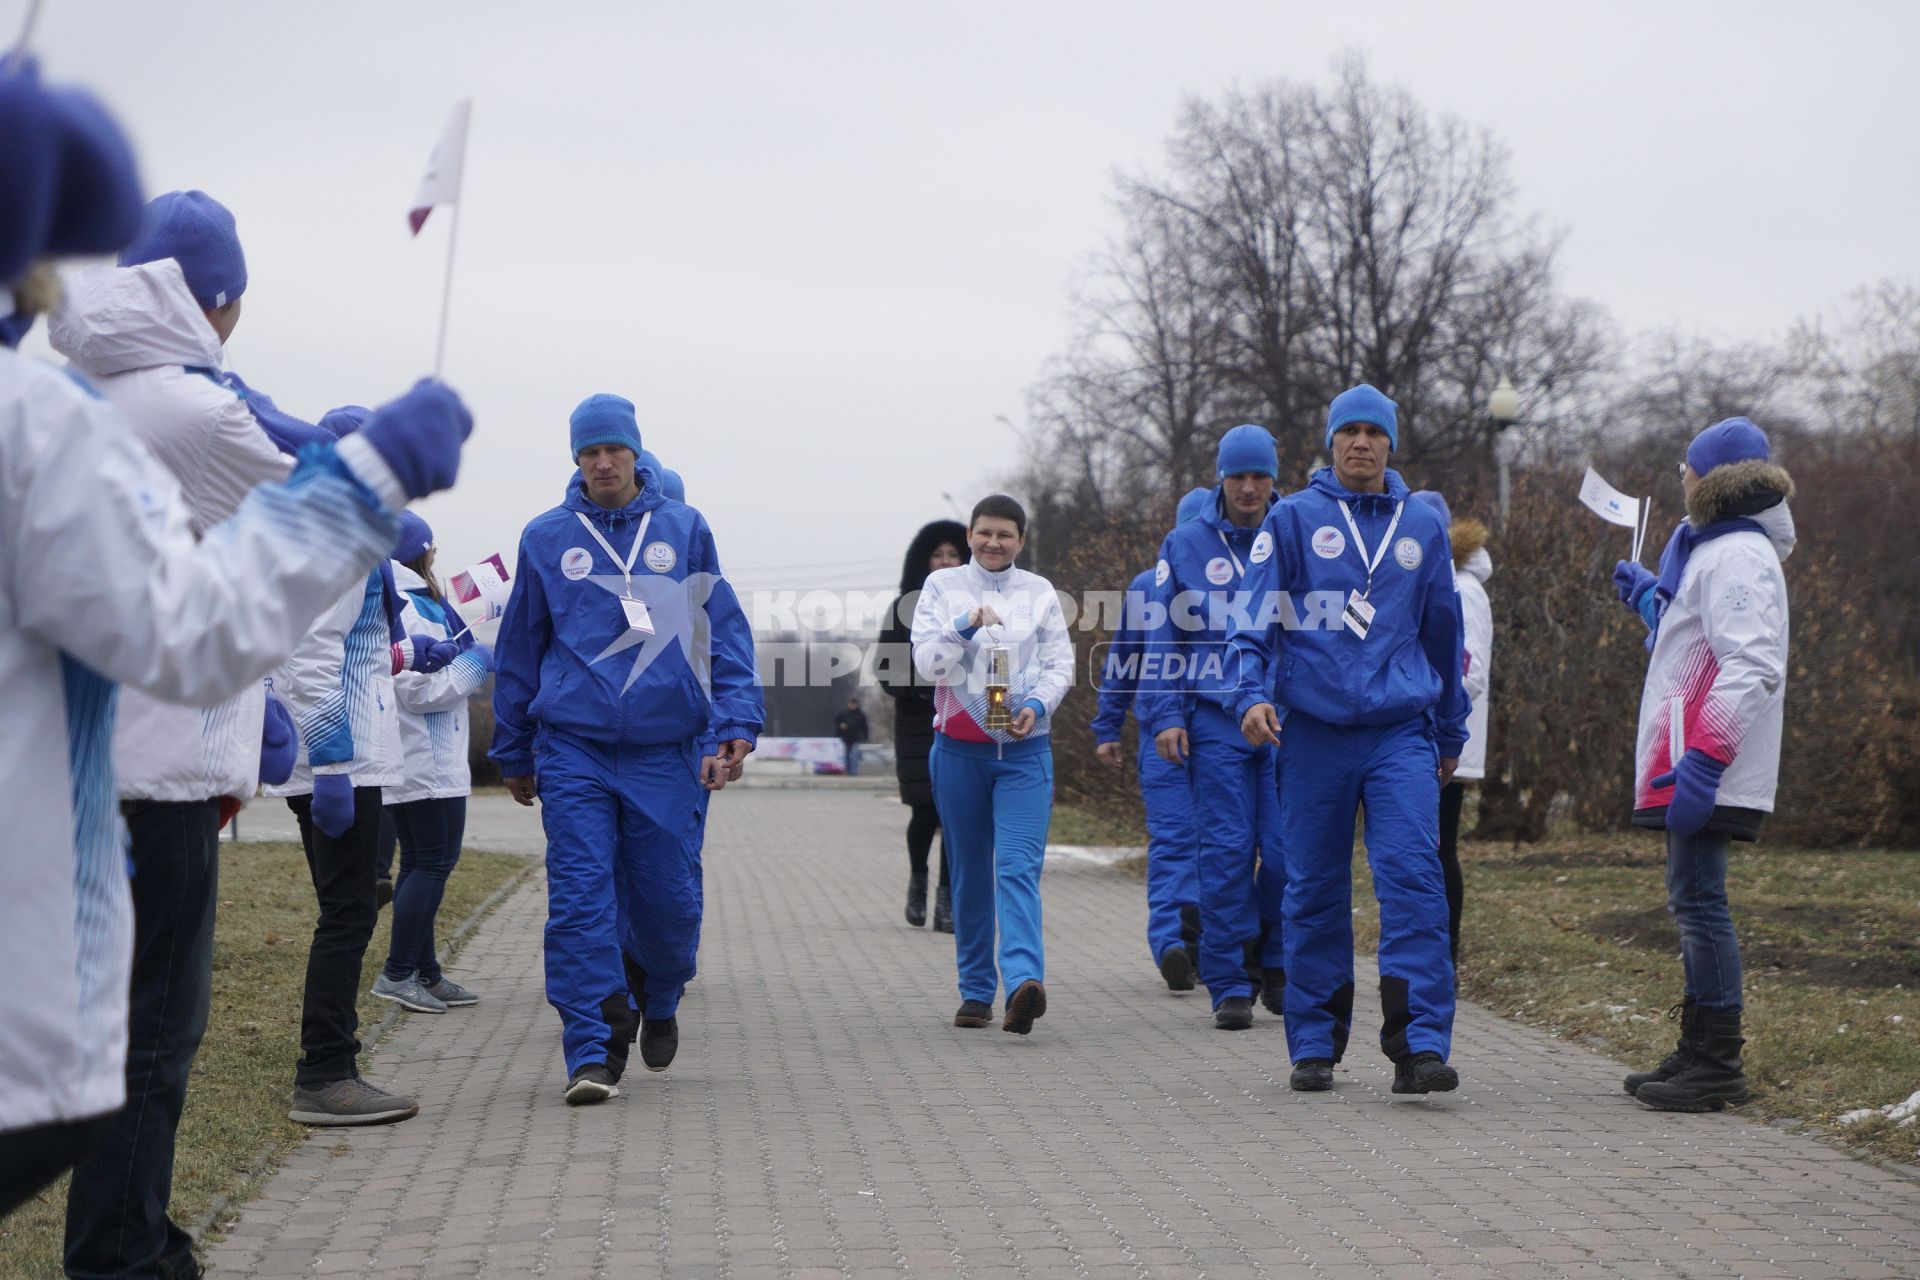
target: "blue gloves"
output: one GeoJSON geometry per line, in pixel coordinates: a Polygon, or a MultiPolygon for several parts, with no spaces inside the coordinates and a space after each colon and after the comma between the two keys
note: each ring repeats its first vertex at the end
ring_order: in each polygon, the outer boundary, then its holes
{"type": "Polygon", "coordinates": [[[1657,580],[1654,574],[1636,561],[1620,560],[1615,566],[1613,577],[1616,593],[1621,602],[1638,611],[1640,598],[1654,586],[1657,580]]]}
{"type": "Polygon", "coordinates": [[[456,478],[462,444],[472,430],[473,418],[452,388],[434,379],[422,379],[407,393],[375,410],[358,433],[388,465],[410,498],[419,498],[452,486],[456,478]]]}
{"type": "Polygon", "coordinates": [[[397,674],[404,669],[427,674],[439,671],[460,655],[459,644],[449,640],[435,640],[421,635],[408,635],[405,640],[393,646],[393,673],[397,674]]]}
{"type": "Polygon", "coordinates": [[[354,789],[350,776],[345,774],[315,774],[311,803],[311,817],[314,825],[331,838],[340,838],[352,827],[355,815],[354,789]]]}
{"type": "Polygon", "coordinates": [[[292,717],[286,706],[269,691],[266,695],[266,701],[259,769],[260,782],[267,785],[284,784],[291,776],[298,754],[298,734],[292,717]]]}
{"type": "Polygon", "coordinates": [[[1688,837],[1701,830],[1713,815],[1719,784],[1728,765],[1708,755],[1698,748],[1689,748],[1672,771],[1653,778],[1650,784],[1655,790],[1670,785],[1674,788],[1666,813],[1665,824],[1668,831],[1688,837]]]}

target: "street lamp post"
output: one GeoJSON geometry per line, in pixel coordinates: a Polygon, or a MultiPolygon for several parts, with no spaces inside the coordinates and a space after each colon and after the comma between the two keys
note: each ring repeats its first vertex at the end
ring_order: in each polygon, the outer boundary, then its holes
{"type": "Polygon", "coordinates": [[[1506,431],[1517,418],[1519,397],[1508,377],[1504,373],[1487,401],[1487,411],[1496,428],[1495,449],[1498,462],[1498,502],[1500,523],[1504,526],[1508,518],[1510,489],[1510,450],[1507,446],[1506,431]]]}

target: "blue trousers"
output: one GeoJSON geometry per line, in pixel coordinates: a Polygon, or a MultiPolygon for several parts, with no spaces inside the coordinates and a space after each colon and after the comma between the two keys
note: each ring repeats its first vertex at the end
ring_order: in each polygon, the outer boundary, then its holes
{"type": "Polygon", "coordinates": [[[1730,842],[1728,834],[1701,832],[1687,837],[1667,832],[1667,871],[1668,907],[1680,927],[1685,990],[1703,1009],[1740,1012],[1743,1008],[1741,959],[1726,887],[1730,842]]]}
{"type": "Polygon", "coordinates": [[[1047,737],[1007,745],[959,742],[941,733],[930,754],[930,769],[949,862],[959,988],[962,999],[992,1004],[1003,979],[1008,994],[1027,980],[1044,981],[1040,879],[1051,812],[1054,767],[1047,737]]]}
{"type": "Polygon", "coordinates": [[[561,1017],[567,1071],[602,1062],[617,1076],[624,1070],[638,1004],[648,1020],[674,1016],[685,984],[693,978],[704,902],[700,858],[707,793],[699,785],[696,751],[692,741],[642,746],[612,746],[549,733],[538,749],[536,773],[546,835],[549,914],[544,938],[547,997],[561,1017]]]}
{"type": "Polygon", "coordinates": [[[385,806],[387,817],[395,828],[400,851],[400,868],[394,883],[390,948],[383,974],[396,982],[414,973],[428,987],[442,979],[435,940],[435,924],[447,881],[460,857],[468,797],[457,796],[420,800],[385,806]]]}
{"type": "Polygon", "coordinates": [[[1183,908],[1198,908],[1199,890],[1197,859],[1198,842],[1188,764],[1174,764],[1159,757],[1152,737],[1142,729],[1139,736],[1139,783],[1146,814],[1148,837],[1147,868],[1148,921],[1146,934],[1155,963],[1170,949],[1183,943],[1183,908]]]}
{"type": "Polygon", "coordinates": [[[1447,900],[1438,853],[1438,752],[1423,718],[1388,726],[1335,726],[1294,711],[1284,723],[1280,753],[1281,817],[1287,831],[1285,915],[1287,983],[1285,1017],[1291,1059],[1341,1059],[1348,1040],[1353,1008],[1352,857],[1356,808],[1365,807],[1365,842],[1382,920],[1378,956],[1383,1017],[1381,1047],[1396,1062],[1424,1050],[1448,1056],[1454,1012],[1454,976],[1450,955],[1447,900]]]}
{"type": "Polygon", "coordinates": [[[1216,1009],[1227,997],[1250,997],[1253,988],[1247,971],[1250,947],[1257,947],[1263,967],[1285,968],[1282,906],[1287,879],[1282,850],[1280,797],[1276,787],[1274,748],[1250,748],[1231,714],[1208,702],[1198,701],[1189,717],[1190,772],[1197,831],[1201,931],[1199,974],[1216,1009]]]}

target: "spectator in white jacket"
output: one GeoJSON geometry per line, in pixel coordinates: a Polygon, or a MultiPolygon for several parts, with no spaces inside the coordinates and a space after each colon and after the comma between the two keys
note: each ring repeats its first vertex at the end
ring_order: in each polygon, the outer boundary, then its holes
{"type": "Polygon", "coordinates": [[[1003,984],[1007,995],[1002,1030],[1024,1035],[1046,1010],[1040,881],[1052,802],[1051,720],[1072,684],[1073,650],[1057,595],[1048,580],[1014,566],[1026,534],[1026,512],[1013,498],[995,494],[976,503],[968,524],[970,563],[933,572],[926,579],[914,612],[912,642],[915,670],[935,687],[935,742],[929,759],[933,790],[953,862],[952,897],[961,1004],[953,1025],[977,1029],[988,1024],[995,995],[1003,984]]]}
{"type": "Polygon", "coordinates": [[[1493,622],[1490,601],[1484,585],[1494,570],[1486,546],[1490,530],[1477,518],[1453,518],[1443,496],[1435,491],[1419,491],[1411,497],[1434,508],[1448,524],[1453,561],[1453,580],[1459,599],[1464,631],[1463,686],[1471,704],[1467,722],[1468,737],[1452,780],[1441,790],[1439,850],[1448,906],[1449,940],[1454,967],[1458,971],[1464,898],[1464,881],[1458,854],[1458,836],[1467,782],[1483,780],[1486,772],[1489,691],[1493,654],[1493,622]]]}
{"type": "Polygon", "coordinates": [[[257,682],[312,623],[315,606],[364,574],[390,544],[400,504],[451,484],[470,417],[447,388],[426,383],[378,413],[359,437],[313,453],[285,483],[258,487],[228,520],[197,538],[177,481],[150,455],[113,406],[56,370],[12,352],[32,316],[20,305],[47,302],[47,273],[32,266],[44,254],[114,252],[139,231],[140,197],[131,154],[119,129],[90,97],[42,86],[31,63],[0,65],[0,440],[0,702],[8,712],[0,737],[0,790],[34,800],[12,807],[0,857],[0,1095],[0,1216],[59,1173],[92,1143],[126,1098],[128,977],[134,929],[111,745],[118,687],[192,705],[212,705],[257,682]]]}
{"type": "Polygon", "coordinates": [[[392,565],[393,580],[402,596],[402,617],[406,634],[459,642],[461,654],[445,667],[432,673],[403,670],[395,675],[402,780],[385,788],[385,809],[396,830],[401,864],[393,886],[391,943],[386,963],[371,992],[417,1012],[436,1013],[477,1003],[479,996],[441,972],[435,942],[435,922],[446,884],[460,856],[470,786],[468,700],[491,671],[491,652],[473,641],[432,572],[436,551],[430,526],[416,514],[405,511],[392,565]]]}
{"type": "Polygon", "coordinates": [[[1788,504],[1795,488],[1786,470],[1772,462],[1766,434],[1744,417],[1709,426],[1692,441],[1679,468],[1688,511],[1661,556],[1657,575],[1628,560],[1616,564],[1616,593],[1648,623],[1651,654],[1639,715],[1633,823],[1666,831],[1668,908],[1679,925],[1684,981],[1681,1036],[1675,1051],[1652,1071],[1627,1075],[1626,1091],[1654,1109],[1700,1112],[1746,1102],[1749,1096],[1743,1068],[1741,959],[1726,887],[1731,840],[1755,841],[1764,817],[1773,807],[1783,730],[1789,632],[1788,599],[1782,565],[1797,540],[1788,504]]]}
{"type": "MultiPolygon", "coordinates": [[[[256,792],[266,694],[259,682],[209,709],[174,704],[128,689],[120,697],[113,755],[121,809],[130,834],[135,943],[129,996],[128,1103],[94,1154],[79,1163],[67,1210],[66,1265],[73,1275],[118,1276],[171,1266],[192,1254],[189,1236],[168,1216],[174,1144],[191,1068],[209,1016],[220,826],[256,792]]],[[[50,343],[122,413],[146,448],[173,473],[186,500],[190,527],[197,536],[230,517],[253,487],[286,478],[293,463],[271,443],[243,401],[211,374],[238,319],[247,270],[232,215],[204,192],[169,192],[148,204],[139,235],[120,255],[120,263],[81,271],[67,280],[65,300],[50,319],[50,343]]]]}

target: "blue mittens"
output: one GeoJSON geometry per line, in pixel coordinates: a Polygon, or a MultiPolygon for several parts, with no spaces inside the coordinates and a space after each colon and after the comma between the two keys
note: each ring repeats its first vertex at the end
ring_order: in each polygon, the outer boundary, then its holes
{"type": "Polygon", "coordinates": [[[311,803],[311,815],[314,825],[331,838],[340,838],[352,827],[355,815],[354,789],[350,776],[345,774],[315,774],[311,803]]]}
{"type": "Polygon", "coordinates": [[[375,410],[358,433],[389,466],[410,498],[418,498],[452,486],[456,478],[462,445],[472,429],[473,418],[456,393],[445,384],[433,379],[422,379],[407,393],[375,410]]]}
{"type": "Polygon", "coordinates": [[[1688,748],[1673,770],[1652,779],[1650,784],[1655,790],[1671,785],[1673,790],[1666,813],[1665,823],[1667,831],[1684,836],[1694,835],[1704,827],[1714,812],[1719,784],[1728,765],[1708,755],[1698,748],[1688,748]]]}
{"type": "Polygon", "coordinates": [[[291,775],[297,758],[299,741],[294,721],[286,705],[268,691],[266,698],[259,771],[260,782],[267,785],[284,784],[291,775]]]}

